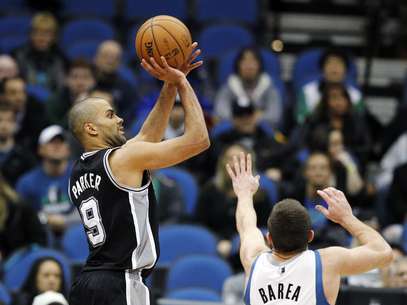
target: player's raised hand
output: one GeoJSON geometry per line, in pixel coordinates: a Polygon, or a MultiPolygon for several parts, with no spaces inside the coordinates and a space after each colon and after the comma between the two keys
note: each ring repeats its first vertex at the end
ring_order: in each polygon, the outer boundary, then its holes
{"type": "Polygon", "coordinates": [[[172,84],[178,84],[184,80],[185,80],[185,73],[168,65],[168,64],[164,56],[161,56],[162,66],[161,66],[155,61],[153,57],[150,57],[149,63],[144,59],[142,59],[141,65],[149,74],[158,79],[172,84]]]}
{"type": "Polygon", "coordinates": [[[348,218],[353,216],[352,209],[345,196],[343,192],[336,189],[332,187],[328,187],[323,190],[318,190],[317,192],[325,201],[328,205],[328,209],[320,205],[315,206],[317,207],[315,208],[331,221],[341,224],[348,218]]]}
{"type": "Polygon", "coordinates": [[[234,191],[237,197],[249,196],[253,196],[256,192],[259,186],[259,177],[258,175],[254,177],[252,171],[252,161],[250,153],[246,157],[242,151],[237,158],[237,156],[233,157],[233,165],[227,164],[226,169],[230,177],[231,177],[234,191]]]}
{"type": "Polygon", "coordinates": [[[203,64],[203,61],[201,60],[194,62],[199,55],[201,54],[201,50],[199,49],[195,49],[198,47],[198,43],[194,41],[189,48],[188,52],[190,55],[189,57],[180,68],[180,69],[186,76],[193,70],[199,67],[203,64]]]}

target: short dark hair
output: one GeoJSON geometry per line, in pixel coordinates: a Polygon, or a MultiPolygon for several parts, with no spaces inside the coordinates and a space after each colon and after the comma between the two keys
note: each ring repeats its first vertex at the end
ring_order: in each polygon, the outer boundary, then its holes
{"type": "Polygon", "coordinates": [[[311,229],[311,221],[307,211],[303,205],[297,200],[288,198],[277,203],[273,208],[268,219],[267,226],[273,242],[273,247],[276,251],[284,253],[300,252],[306,250],[308,243],[308,233],[311,229]]]}
{"type": "Polygon", "coordinates": [[[88,69],[92,74],[93,75],[95,74],[94,67],[93,65],[84,59],[83,58],[79,58],[74,60],[69,64],[69,69],[67,70],[71,71],[76,68],[88,69]]]}
{"type": "Polygon", "coordinates": [[[237,75],[239,72],[239,65],[243,57],[246,52],[252,52],[256,59],[259,63],[259,73],[263,72],[264,70],[264,64],[262,56],[259,48],[255,46],[248,46],[243,48],[242,48],[237,55],[237,56],[234,62],[234,71],[237,75]]]}
{"type": "Polygon", "coordinates": [[[331,57],[337,57],[343,60],[344,63],[347,71],[349,69],[350,61],[349,56],[346,52],[341,49],[335,48],[330,48],[328,49],[327,49],[322,53],[320,58],[319,61],[319,66],[321,70],[322,70],[326,63],[330,56],[331,57]]]}

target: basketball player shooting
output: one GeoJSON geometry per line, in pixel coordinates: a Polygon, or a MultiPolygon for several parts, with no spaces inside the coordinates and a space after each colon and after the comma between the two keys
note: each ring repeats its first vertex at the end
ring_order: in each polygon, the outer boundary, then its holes
{"type": "Polygon", "coordinates": [[[112,106],[104,99],[90,97],[78,103],[69,111],[69,122],[71,130],[86,152],[74,163],[70,180],[69,193],[71,200],[79,210],[88,240],[89,248],[89,256],[81,273],[72,286],[69,305],[149,305],[149,292],[141,279],[150,273],[156,262],[159,254],[159,249],[157,233],[158,227],[155,208],[156,202],[148,170],[163,168],[177,164],[201,152],[209,147],[209,140],[202,110],[195,94],[186,77],[190,71],[202,65],[202,61],[194,62],[200,51],[195,42],[191,47],[191,57],[178,70],[169,66],[163,56],[161,66],[153,59],[142,61],[142,67],[153,76],[164,82],[159,98],[144,123],[138,135],[127,141],[124,135],[123,120],[117,116],[112,106]],[[162,141],[177,91],[180,97],[185,113],[185,131],[183,135],[173,139],[162,141]]]}
{"type": "Polygon", "coordinates": [[[268,219],[268,231],[266,244],[261,232],[256,226],[256,215],[253,206],[253,196],[259,187],[259,176],[253,177],[251,156],[241,153],[239,157],[235,156],[232,165],[227,164],[227,170],[232,180],[234,190],[238,200],[236,214],[237,229],[241,239],[240,257],[246,276],[245,304],[252,305],[277,304],[320,305],[335,304],[339,289],[341,276],[363,273],[373,269],[388,266],[392,260],[392,250],[380,234],[360,221],[352,214],[352,210],[347,200],[342,192],[332,187],[317,192],[326,201],[328,208],[317,206],[318,210],[330,220],[342,226],[355,238],[360,242],[361,246],[350,249],[339,247],[330,247],[313,251],[307,250],[307,245],[312,241],[314,233],[311,229],[310,218],[306,210],[298,201],[291,199],[285,199],[275,205],[268,219]]]}

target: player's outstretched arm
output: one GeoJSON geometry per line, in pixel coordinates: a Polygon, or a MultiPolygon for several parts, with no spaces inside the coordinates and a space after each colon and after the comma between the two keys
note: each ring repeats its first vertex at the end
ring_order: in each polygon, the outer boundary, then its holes
{"type": "Polygon", "coordinates": [[[358,240],[361,245],[355,248],[349,249],[338,247],[331,247],[319,250],[324,261],[329,261],[328,265],[332,267],[335,272],[343,276],[355,274],[363,273],[376,268],[380,268],[386,266],[391,263],[393,257],[391,248],[378,232],[362,222],[353,215],[351,207],[342,191],[329,187],[317,193],[325,200],[328,205],[328,209],[321,206],[315,207],[330,220],[339,224],[344,228],[354,237],[358,240]]]}
{"type": "Polygon", "coordinates": [[[240,238],[240,258],[246,274],[250,273],[251,266],[255,258],[262,252],[268,249],[265,243],[264,238],[261,232],[257,227],[257,217],[253,205],[253,196],[256,192],[259,186],[259,176],[253,176],[252,169],[252,162],[250,153],[246,157],[242,152],[238,157],[234,156],[233,163],[232,165],[228,164],[226,166],[227,171],[232,180],[233,188],[238,200],[236,212],[236,222],[237,228],[240,238]]]}
{"type": "MultiPolygon", "coordinates": [[[[183,135],[175,138],[157,143],[142,141],[135,139],[131,139],[113,153],[110,158],[111,165],[117,173],[122,170],[130,170],[141,171],[145,169],[157,169],[175,165],[198,154],[208,148],[210,144],[208,132],[201,107],[192,87],[186,78],[184,73],[176,69],[168,68],[176,71],[170,74],[161,74],[167,81],[174,84],[178,90],[185,113],[185,130],[183,135]]],[[[164,65],[167,65],[165,58],[162,58],[164,65]]],[[[153,125],[149,128],[155,128],[153,125]]]]}
{"type": "MultiPolygon", "coordinates": [[[[171,111],[173,107],[177,91],[176,86],[167,80],[169,74],[179,73],[167,65],[162,68],[152,57],[149,64],[144,58],[141,63],[141,64],[144,69],[153,76],[159,79],[164,80],[164,84],[156,103],[144,122],[142,127],[135,139],[136,140],[151,142],[158,142],[162,140],[168,123],[171,111]]],[[[196,51],[198,45],[195,41],[190,47],[191,56],[190,57],[179,70],[186,76],[191,71],[202,65],[202,61],[194,62],[201,52],[198,48],[196,51]]]]}

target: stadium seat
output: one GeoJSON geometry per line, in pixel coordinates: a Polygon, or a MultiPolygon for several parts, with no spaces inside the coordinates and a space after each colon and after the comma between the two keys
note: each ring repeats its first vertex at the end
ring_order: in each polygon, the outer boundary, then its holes
{"type": "Polygon", "coordinates": [[[229,21],[240,22],[244,22],[250,24],[254,24],[257,22],[258,12],[258,1],[236,0],[197,0],[196,3],[195,17],[198,22],[229,21]]]}
{"type": "Polygon", "coordinates": [[[159,172],[160,173],[175,181],[179,187],[181,192],[182,197],[185,205],[186,210],[185,212],[189,215],[194,215],[198,194],[198,186],[194,176],[185,170],[178,168],[172,167],[170,168],[160,169],[159,172]]]}
{"type": "MultiPolygon", "coordinates": [[[[294,64],[293,69],[292,78],[295,89],[297,90],[307,83],[320,77],[321,73],[319,65],[319,61],[323,52],[323,49],[312,49],[307,51],[306,51],[299,54],[294,64]]],[[[351,83],[355,83],[357,78],[357,69],[355,63],[352,61],[350,61],[350,65],[347,74],[347,81],[351,83]]]]}
{"type": "Polygon", "coordinates": [[[114,39],[115,36],[114,31],[111,25],[102,21],[98,20],[88,19],[82,20],[75,20],[68,23],[63,27],[61,35],[61,45],[63,49],[65,49],[77,43],[82,42],[91,41],[98,42],[102,42],[106,40],[114,39]]]}
{"type": "Polygon", "coordinates": [[[160,228],[159,236],[161,251],[160,257],[158,263],[159,266],[167,266],[177,259],[187,255],[196,254],[217,255],[217,239],[213,234],[203,227],[192,225],[168,225],[160,228]]]}
{"type": "Polygon", "coordinates": [[[119,76],[127,81],[133,87],[137,87],[138,83],[137,79],[135,75],[131,69],[125,66],[121,66],[118,71],[119,76]]]}
{"type": "Polygon", "coordinates": [[[84,263],[89,254],[87,238],[83,228],[82,224],[73,225],[66,230],[63,236],[61,243],[62,249],[64,253],[67,257],[75,262],[84,263]]]}
{"type": "Polygon", "coordinates": [[[112,19],[116,14],[116,1],[114,0],[62,0],[62,7],[61,12],[64,17],[73,17],[84,16],[88,17],[90,16],[95,17],[112,19]]]}
{"type": "Polygon", "coordinates": [[[137,0],[125,0],[125,8],[124,13],[125,17],[128,21],[139,20],[144,20],[151,17],[158,15],[168,15],[176,17],[184,21],[188,16],[187,0],[173,0],[169,1],[165,0],[151,0],[147,1],[137,0]]]}
{"type": "Polygon", "coordinates": [[[47,102],[50,97],[51,93],[48,89],[44,87],[39,85],[27,84],[26,89],[27,94],[33,97],[38,101],[43,103],[47,102]]]}
{"type": "Polygon", "coordinates": [[[29,36],[31,20],[31,16],[9,16],[0,18],[0,52],[10,53],[11,51],[27,42],[29,40],[29,36]]]}
{"type": "Polygon", "coordinates": [[[2,13],[6,12],[11,13],[9,12],[13,12],[17,13],[20,12],[26,8],[25,5],[25,0],[1,0],[0,3],[0,10],[2,13]]]}
{"type": "Polygon", "coordinates": [[[166,298],[171,299],[184,300],[197,301],[218,302],[222,302],[222,298],[218,294],[211,290],[199,288],[188,288],[186,289],[182,289],[173,291],[167,295],[166,294],[166,298]]]}
{"type": "Polygon", "coordinates": [[[228,52],[235,49],[239,49],[245,46],[252,45],[255,41],[253,35],[246,28],[235,25],[212,25],[202,30],[197,40],[199,42],[201,50],[204,50],[203,57],[207,59],[219,59],[228,52]]]}
{"type": "Polygon", "coordinates": [[[92,62],[97,51],[97,49],[100,43],[100,41],[94,41],[90,40],[92,41],[82,41],[69,46],[65,49],[65,54],[70,61],[80,58],[84,59],[90,62],[92,62]]]}
{"type": "Polygon", "coordinates": [[[8,305],[11,304],[11,297],[5,286],[0,282],[0,304],[8,305]]]}
{"type": "Polygon", "coordinates": [[[168,273],[167,282],[167,293],[170,293],[175,290],[186,288],[203,288],[211,290],[221,294],[223,284],[226,278],[233,274],[231,268],[225,261],[218,257],[201,255],[192,255],[180,259],[171,266],[168,273]]]}
{"type": "Polygon", "coordinates": [[[70,265],[66,257],[61,253],[55,250],[46,248],[36,247],[30,247],[32,248],[22,250],[16,253],[10,258],[8,259],[14,263],[8,265],[8,266],[4,273],[4,283],[7,288],[11,291],[16,291],[20,289],[27,277],[32,266],[37,259],[44,257],[52,257],[59,261],[62,265],[65,277],[66,288],[69,289],[71,281],[71,272],[70,265]],[[18,256],[18,259],[14,259],[13,256],[18,256]]]}

